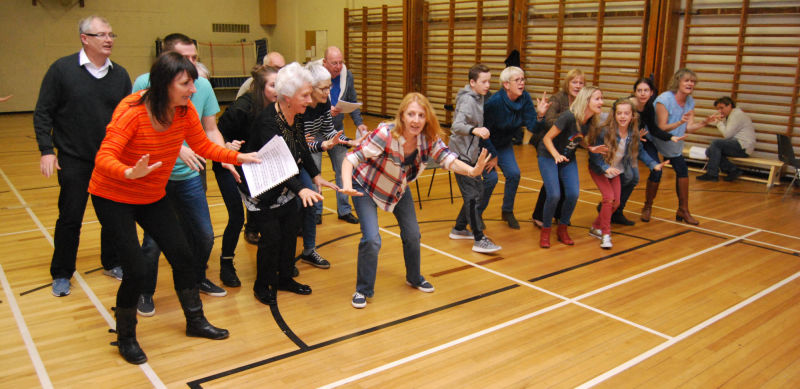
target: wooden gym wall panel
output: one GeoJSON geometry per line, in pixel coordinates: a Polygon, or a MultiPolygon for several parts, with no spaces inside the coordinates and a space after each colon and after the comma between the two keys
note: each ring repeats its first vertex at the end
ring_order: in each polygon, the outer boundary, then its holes
{"type": "Polygon", "coordinates": [[[385,6],[379,7],[365,7],[357,9],[345,9],[345,40],[344,59],[347,66],[353,73],[359,101],[363,103],[362,112],[389,116],[394,114],[402,98],[403,84],[403,6],[385,6]]]}
{"type": "MultiPolygon", "coordinates": [[[[778,159],[775,132],[791,136],[795,145],[800,145],[800,113],[798,107],[800,80],[800,9],[797,2],[783,2],[752,0],[734,3],[717,0],[688,0],[682,12],[682,34],[679,49],[679,66],[689,68],[697,73],[699,80],[694,93],[697,117],[704,117],[713,113],[713,101],[722,96],[731,96],[744,111],[753,119],[757,136],[756,155],[778,159]]],[[[715,128],[706,127],[688,138],[689,142],[705,145],[721,136],[715,128]]]]}
{"type": "Polygon", "coordinates": [[[423,91],[432,103],[442,124],[449,125],[452,121],[452,113],[443,109],[446,104],[455,105],[458,90],[468,83],[468,69],[476,63],[485,63],[492,71],[492,90],[500,89],[499,74],[504,67],[504,61],[507,55],[509,0],[461,1],[452,0],[442,2],[426,2],[424,11],[423,33],[423,91]]]}
{"type": "Polygon", "coordinates": [[[633,82],[640,76],[644,49],[642,43],[646,29],[645,16],[649,1],[633,1],[611,0],[599,1],[577,0],[560,1],[546,0],[535,0],[527,3],[528,15],[526,37],[524,41],[523,62],[527,76],[527,90],[534,96],[544,92],[553,93],[559,90],[560,82],[570,69],[579,68],[585,73],[587,85],[595,85],[601,87],[608,102],[630,94],[633,82]]]}

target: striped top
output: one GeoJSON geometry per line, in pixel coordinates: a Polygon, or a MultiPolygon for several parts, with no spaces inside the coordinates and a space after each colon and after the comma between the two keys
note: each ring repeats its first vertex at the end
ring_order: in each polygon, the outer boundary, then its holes
{"type": "Polygon", "coordinates": [[[394,138],[392,134],[393,123],[381,123],[378,128],[368,135],[355,150],[347,154],[346,158],[354,165],[353,179],[367,191],[378,206],[387,211],[391,212],[399,201],[409,183],[415,181],[425,168],[428,161],[434,160],[445,169],[449,170],[457,155],[449,150],[445,144],[439,138],[430,144],[423,134],[417,135],[417,150],[410,164],[406,164],[403,148],[405,137],[394,138]]]}
{"type": "Polygon", "coordinates": [[[178,155],[184,139],[196,153],[204,157],[220,162],[235,163],[238,153],[224,148],[209,141],[199,120],[193,104],[189,102],[186,112],[176,111],[173,121],[169,128],[162,132],[157,132],[153,128],[144,104],[137,104],[140,98],[140,93],[135,93],[123,99],[115,110],[106,131],[106,135],[96,156],[94,169],[88,189],[89,193],[117,202],[131,204],[151,204],[165,196],[165,187],[178,155]],[[150,165],[160,161],[163,165],[142,178],[135,179],[127,179],[124,174],[126,169],[133,166],[145,153],[150,155],[150,165]]]}
{"type": "MultiPolygon", "coordinates": [[[[330,113],[331,108],[330,99],[324,103],[320,103],[313,107],[308,106],[303,116],[304,128],[305,134],[310,135],[315,140],[308,142],[310,152],[315,153],[322,152],[322,142],[331,139],[336,135],[336,133],[330,113]]],[[[343,133],[339,138],[344,142],[350,141],[343,133]]]]}

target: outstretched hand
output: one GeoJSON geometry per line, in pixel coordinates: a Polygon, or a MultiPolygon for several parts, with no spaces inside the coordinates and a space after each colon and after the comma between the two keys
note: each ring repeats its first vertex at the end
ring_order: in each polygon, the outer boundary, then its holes
{"type": "Polygon", "coordinates": [[[323,201],[323,196],[320,194],[308,188],[304,188],[299,191],[298,195],[302,201],[303,207],[308,207],[313,206],[313,204],[319,201],[323,201]]]}
{"type": "Polygon", "coordinates": [[[352,188],[342,188],[338,190],[340,191],[339,192],[346,195],[356,197],[360,197],[364,194],[352,188]]]}
{"type": "Polygon", "coordinates": [[[687,138],[690,135],[687,133],[683,135],[678,137],[679,136],[672,136],[670,139],[671,141],[676,143],[681,141],[687,138]]]}
{"type": "Polygon", "coordinates": [[[326,180],[319,175],[316,175],[312,180],[315,185],[319,187],[320,187],[324,186],[334,190],[338,191],[341,189],[336,185],[326,180]]]}
{"type": "Polygon", "coordinates": [[[129,168],[125,170],[125,177],[129,179],[137,179],[145,176],[162,165],[161,160],[149,166],[149,161],[150,155],[146,154],[140,158],[134,166],[129,168]]]}
{"type": "Polygon", "coordinates": [[[469,175],[474,177],[482,174],[490,160],[491,160],[491,155],[489,155],[487,149],[483,148],[480,153],[478,157],[476,165],[469,170],[469,175]]]}
{"type": "Polygon", "coordinates": [[[608,148],[605,144],[601,144],[603,145],[589,146],[586,148],[592,153],[599,154],[603,154],[608,152],[608,148]]]}
{"type": "Polygon", "coordinates": [[[537,113],[540,117],[544,116],[551,105],[552,103],[548,101],[547,97],[547,93],[546,91],[542,93],[542,95],[541,99],[537,98],[536,101],[536,109],[537,113]]]}

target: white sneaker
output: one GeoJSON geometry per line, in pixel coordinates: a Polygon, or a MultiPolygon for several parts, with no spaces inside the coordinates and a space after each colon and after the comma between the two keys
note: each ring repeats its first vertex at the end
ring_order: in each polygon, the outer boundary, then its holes
{"type": "Polygon", "coordinates": [[[492,253],[500,250],[501,246],[496,245],[495,243],[491,241],[488,237],[484,235],[480,240],[475,241],[472,250],[479,253],[492,253]]]}
{"type": "Polygon", "coordinates": [[[602,239],[603,234],[601,229],[597,229],[590,227],[589,230],[589,234],[593,237],[597,238],[598,239],[602,239]]]}
{"type": "Polygon", "coordinates": [[[450,239],[459,240],[473,240],[474,238],[473,234],[471,231],[467,230],[459,230],[455,228],[454,228],[450,230],[449,237],[450,239]]]}
{"type": "Polygon", "coordinates": [[[612,247],[611,237],[610,234],[603,234],[602,237],[601,248],[606,249],[611,249],[612,247]]]}
{"type": "Polygon", "coordinates": [[[354,308],[356,308],[360,309],[366,307],[367,304],[366,297],[362,294],[358,292],[355,292],[352,298],[351,303],[354,308]]]}

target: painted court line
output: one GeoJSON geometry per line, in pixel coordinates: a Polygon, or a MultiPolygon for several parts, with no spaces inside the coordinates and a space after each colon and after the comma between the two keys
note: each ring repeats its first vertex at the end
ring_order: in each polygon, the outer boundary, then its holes
{"type": "MultiPolygon", "coordinates": [[[[514,278],[468,261],[425,244],[421,244],[421,246],[464,263],[532,288],[564,300],[564,301],[520,317],[435,347],[389,363],[326,385],[320,388],[332,388],[347,384],[407,363],[437,352],[485,335],[567,305],[572,304],[582,307],[634,326],[667,339],[665,343],[674,342],[674,338],[631,322],[614,315],[578,302],[579,300],[623,284],[664,269],[724,246],[730,244],[732,241],[727,241],[671,262],[646,271],[580,296],[574,299],[570,299],[514,278]]],[[[733,241],[742,240],[751,235],[761,231],[757,230],[744,235],[737,237],[733,241]]],[[[380,228],[384,232],[399,238],[399,234],[380,228]]]]}
{"type": "MultiPolygon", "coordinates": [[[[104,307],[102,303],[80,274],[76,270],[74,277],[95,307],[100,314],[110,327],[115,328],[115,321],[104,307]]],[[[148,378],[153,386],[157,388],[166,388],[166,387],[155,372],[154,372],[147,362],[139,366],[148,378]]],[[[54,246],[53,238],[47,229],[43,225],[39,219],[29,206],[25,206],[26,211],[42,233],[46,240],[50,243],[51,247],[54,246]]],[[[26,204],[23,198],[8,178],[2,169],[0,169],[0,174],[6,182],[10,189],[15,195],[21,204],[26,204]]]]}
{"type": "Polygon", "coordinates": [[[48,389],[53,387],[48,374],[39,354],[34,341],[33,341],[25,321],[14,296],[1,264],[0,266],[0,281],[5,292],[9,305],[22,337],[29,355],[42,387],[48,389]]]}
{"type": "Polygon", "coordinates": [[[800,271],[781,281],[718,314],[695,326],[675,337],[633,358],[611,370],[577,387],[578,388],[590,388],[605,381],[653,356],[675,344],[704,329],[769,294],[790,282],[800,277],[800,271]]]}

